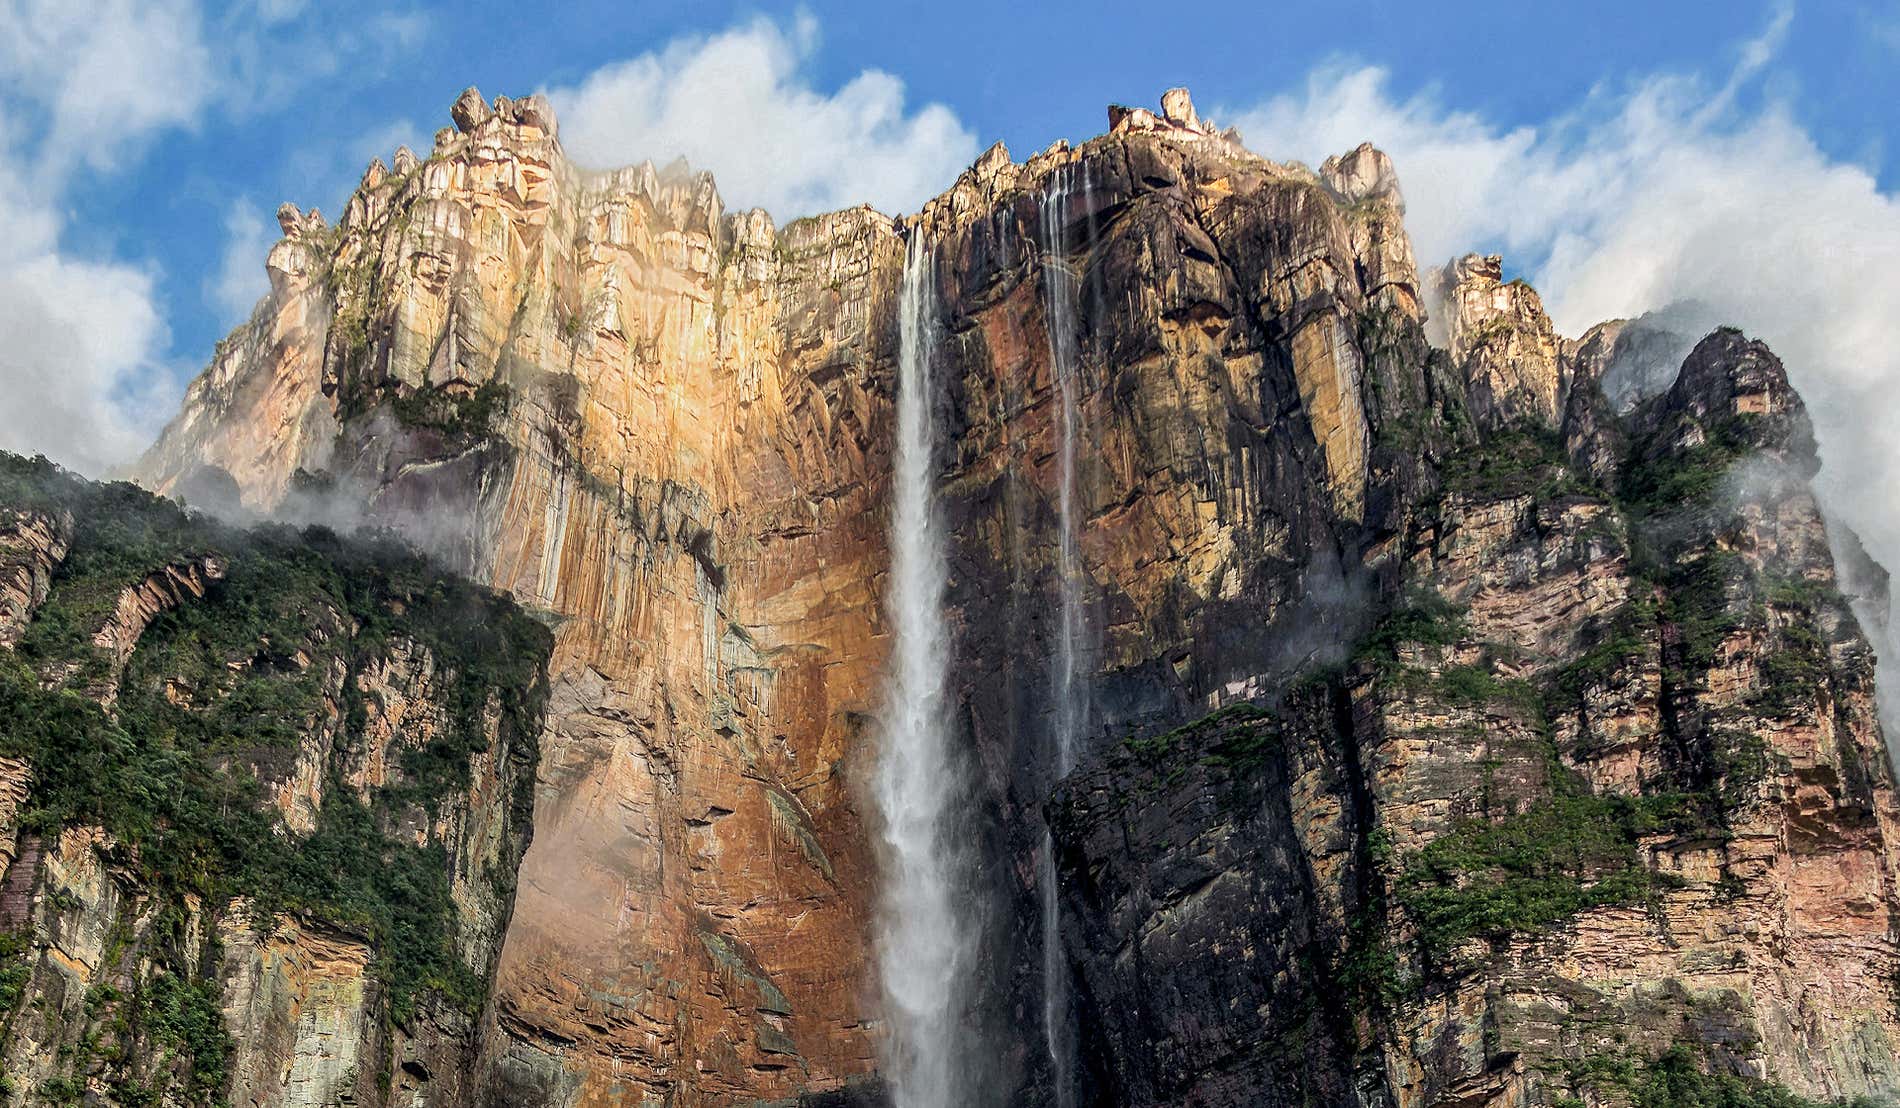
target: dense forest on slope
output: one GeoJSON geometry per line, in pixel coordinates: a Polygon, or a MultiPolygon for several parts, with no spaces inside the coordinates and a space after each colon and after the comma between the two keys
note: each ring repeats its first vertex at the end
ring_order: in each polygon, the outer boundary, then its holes
{"type": "Polygon", "coordinates": [[[463,913],[506,912],[529,822],[535,752],[545,697],[549,631],[501,596],[447,575],[393,537],[343,537],[320,528],[232,527],[126,484],[91,484],[38,459],[0,456],[0,575],[7,579],[6,648],[0,650],[0,764],[13,791],[2,822],[11,862],[0,903],[7,966],[0,974],[7,1079],[16,1095],[58,1104],[104,1089],[115,1103],[221,1103],[231,1092],[236,1042],[263,1031],[232,1010],[226,981],[243,973],[222,940],[264,941],[283,926],[326,929],[363,948],[375,1019],[395,1034],[435,1009],[471,1022],[481,1013],[498,935],[471,942],[463,913]],[[480,816],[511,842],[484,845],[463,836],[472,804],[501,806],[480,816]],[[112,895],[103,899],[71,875],[96,866],[112,895]],[[104,932],[90,965],[72,936],[104,932]]]}

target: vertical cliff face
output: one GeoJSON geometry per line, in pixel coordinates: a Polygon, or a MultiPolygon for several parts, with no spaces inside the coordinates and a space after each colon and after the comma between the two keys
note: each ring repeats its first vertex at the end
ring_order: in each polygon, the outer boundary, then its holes
{"type": "Polygon", "coordinates": [[[884,519],[872,476],[885,467],[893,295],[903,244],[888,220],[862,209],[773,229],[762,213],[725,214],[709,179],[679,167],[586,173],[564,160],[544,105],[466,97],[430,159],[373,166],[337,227],[286,215],[287,239],[273,254],[274,291],[229,349],[259,349],[244,372],[210,371],[148,462],[158,488],[186,490],[205,464],[231,473],[248,505],[396,522],[466,571],[560,614],[533,845],[497,987],[488,1066],[497,1103],[657,1101],[679,1086],[716,1099],[832,1087],[873,1068],[866,921],[872,867],[844,771],[875,704],[884,519]],[[281,437],[242,430],[299,423],[315,410],[328,430],[287,455],[281,437]],[[328,466],[322,481],[297,481],[294,469],[328,466]]]}
{"type": "MultiPolygon", "coordinates": [[[[220,351],[143,467],[156,488],[298,515],[393,523],[469,574],[557,617],[534,827],[465,1103],[729,1103],[870,1088],[880,1034],[869,930],[877,875],[865,795],[889,631],[884,614],[899,283],[907,240],[926,249],[936,308],[937,490],[949,537],[952,729],[973,781],[955,830],[984,860],[968,894],[980,920],[972,1095],[1039,1102],[1053,1085],[1039,1035],[1047,986],[1036,884],[1045,815],[1053,831],[1082,1096],[1090,1103],[1605,1104],[1673,1065],[1834,1096],[1892,1089],[1890,777],[1872,707],[1871,654],[1843,603],[1809,476],[1812,435],[1773,355],[1727,331],[1701,345],[1671,389],[1636,406],[1602,388],[1622,349],[1615,327],[1567,343],[1496,259],[1467,258],[1421,281],[1405,238],[1396,173],[1371,146],[1309,168],[1256,157],[1171,94],[1160,111],[1112,108],[1109,134],[1015,163],[999,145],[913,218],[856,209],[774,227],[762,212],[725,213],[710,179],[679,167],[586,172],[565,160],[546,104],[466,95],[429,155],[373,164],[337,225],[286,210],[268,298],[220,351]],[[1091,723],[1066,782],[1051,774],[1059,639],[1070,635],[1091,723]],[[1080,437],[1069,489],[1082,633],[1065,628],[1061,515],[1064,421],[1080,437]],[[1050,313],[1051,235],[1074,282],[1075,319],[1050,313]],[[1067,407],[1050,353],[1073,351],[1067,407]]],[[[294,768],[281,785],[287,823],[309,820],[317,771],[294,768]]],[[[269,956],[281,977],[348,963],[294,943],[269,956]]],[[[0,613],[34,594],[32,561],[7,556],[0,613]]],[[[429,660],[392,651],[377,672],[426,689],[429,660]]]]}
{"type": "MultiPolygon", "coordinates": [[[[1807,416],[1771,352],[1726,329],[1699,344],[1671,389],[1622,420],[1582,427],[1603,404],[1573,405],[1569,427],[1531,420],[1450,452],[1398,537],[1388,612],[1343,665],[1318,669],[1269,697],[1153,738],[1138,734],[1058,793],[1055,823],[1072,904],[1070,945],[1110,1064],[1100,1081],[1116,1103],[1610,1104],[1730,1086],[1736,1096],[1760,1078],[1817,1099],[1895,1095],[1893,777],[1874,707],[1872,655],[1841,592],[1823,521],[1806,482],[1816,468],[1807,416]],[[1621,459],[1593,474],[1589,458],[1621,459]]],[[[1585,362],[1569,367],[1577,389],[1597,387],[1585,362]]],[[[1466,371],[1474,396],[1491,397],[1484,371],[1466,371]]]]}
{"type": "Polygon", "coordinates": [[[509,603],[444,575],[402,548],[347,543],[326,532],[233,531],[126,486],[91,486],[44,463],[0,456],[0,512],[10,521],[8,562],[26,569],[0,662],[0,1071],[8,1104],[124,1103],[292,1105],[464,1104],[529,826],[532,777],[545,697],[546,632],[509,603]]]}

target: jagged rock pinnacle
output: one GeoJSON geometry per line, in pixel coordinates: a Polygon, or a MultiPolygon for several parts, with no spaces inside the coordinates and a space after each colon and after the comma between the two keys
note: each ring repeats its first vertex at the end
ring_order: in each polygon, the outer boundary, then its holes
{"type": "Polygon", "coordinates": [[[1178,126],[1199,130],[1200,123],[1193,104],[1189,90],[1183,87],[1176,87],[1165,91],[1161,99],[1162,112],[1165,119],[1178,126]]]}
{"type": "Polygon", "coordinates": [[[457,129],[463,133],[469,133],[478,127],[490,117],[492,113],[487,103],[477,88],[471,85],[462,92],[451,108],[450,113],[457,129]]]}
{"type": "Polygon", "coordinates": [[[1131,131],[1168,131],[1180,136],[1219,135],[1232,141],[1238,138],[1232,131],[1223,134],[1211,123],[1198,117],[1188,88],[1177,87],[1166,90],[1161,99],[1162,113],[1158,116],[1150,109],[1113,104],[1108,107],[1108,116],[1111,133],[1131,131]]]}

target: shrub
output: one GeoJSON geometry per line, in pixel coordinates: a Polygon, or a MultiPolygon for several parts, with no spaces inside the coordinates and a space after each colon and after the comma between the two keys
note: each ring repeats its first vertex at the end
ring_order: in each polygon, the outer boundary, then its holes
{"type": "Polygon", "coordinates": [[[1417,927],[1420,945],[1429,960],[1440,962],[1463,941],[1538,931],[1589,908],[1642,901],[1665,880],[1647,867],[1638,850],[1639,838],[1666,828],[1681,817],[1685,804],[1679,795],[1643,798],[1559,794],[1496,822],[1476,819],[1466,821],[1403,861],[1395,897],[1417,927]]]}
{"type": "MultiPolygon", "coordinates": [[[[1798,1096],[1783,1086],[1740,1075],[1706,1072],[1690,1047],[1677,1044],[1652,1061],[1624,1055],[1596,1054],[1568,1065],[1566,1075],[1572,1090],[1614,1095],[1615,1101],[1635,1108],[1826,1108],[1825,1103],[1798,1096]]],[[[1558,1099],[1558,1105],[1580,1105],[1584,1102],[1571,1096],[1558,1099]]],[[[1855,1101],[1852,1108],[1872,1108],[1868,1101],[1855,1101]]]]}

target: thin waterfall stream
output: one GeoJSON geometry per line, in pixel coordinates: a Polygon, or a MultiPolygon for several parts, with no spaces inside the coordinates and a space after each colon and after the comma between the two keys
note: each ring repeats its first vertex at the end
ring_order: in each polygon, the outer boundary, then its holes
{"type": "Polygon", "coordinates": [[[940,325],[933,253],[921,226],[910,232],[900,293],[900,343],[891,514],[891,567],[886,605],[893,632],[892,657],[886,680],[881,749],[873,789],[882,820],[885,865],[878,919],[878,959],[890,1030],[886,1038],[886,1071],[895,1108],[947,1108],[964,1103],[959,1076],[970,1060],[959,1052],[962,984],[967,975],[972,929],[957,891],[957,863],[947,821],[961,792],[946,703],[950,649],[943,612],[947,581],[947,557],[935,486],[932,360],[940,325]]]}
{"type": "MultiPolygon", "coordinates": [[[[1052,375],[1058,394],[1057,500],[1059,525],[1057,568],[1059,599],[1058,625],[1052,666],[1053,718],[1052,781],[1060,781],[1074,769],[1077,742],[1086,724],[1087,698],[1081,694],[1079,655],[1085,627],[1076,517],[1076,447],[1079,418],[1079,336],[1077,328],[1079,284],[1066,248],[1064,233],[1067,209],[1077,174],[1075,166],[1062,166],[1054,171],[1038,206],[1043,253],[1042,275],[1052,375]]],[[[1069,1012],[1069,984],[1060,937],[1061,912],[1052,833],[1044,823],[1039,878],[1042,913],[1044,1030],[1057,1108],[1070,1108],[1074,1104],[1072,1039],[1069,1012]]]]}

